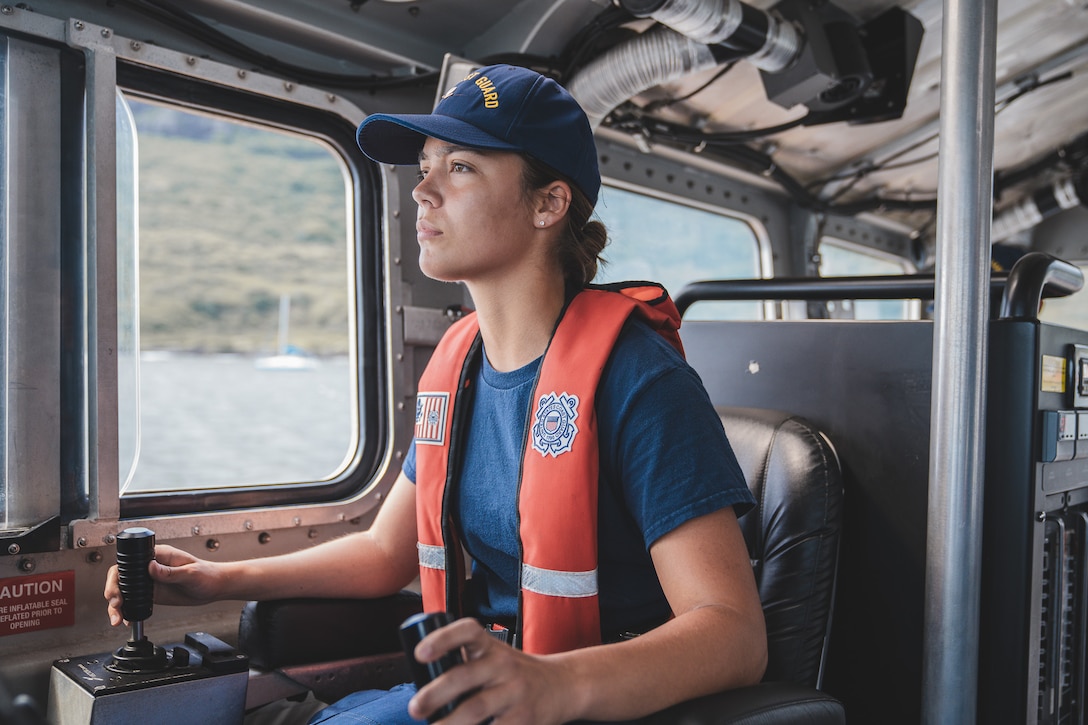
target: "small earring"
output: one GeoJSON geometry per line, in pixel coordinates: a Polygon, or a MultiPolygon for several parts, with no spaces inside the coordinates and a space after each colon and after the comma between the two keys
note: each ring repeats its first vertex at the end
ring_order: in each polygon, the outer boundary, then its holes
{"type": "Polygon", "coordinates": [[[546,223],[544,220],[540,220],[539,223],[540,226],[545,226],[545,222],[546,223]]]}

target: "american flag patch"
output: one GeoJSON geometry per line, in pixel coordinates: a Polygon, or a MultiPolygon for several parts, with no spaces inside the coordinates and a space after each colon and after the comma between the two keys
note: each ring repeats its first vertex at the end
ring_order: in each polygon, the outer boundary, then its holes
{"type": "Polygon", "coordinates": [[[449,396],[448,392],[419,392],[417,396],[414,438],[417,444],[438,445],[444,445],[449,396]]]}

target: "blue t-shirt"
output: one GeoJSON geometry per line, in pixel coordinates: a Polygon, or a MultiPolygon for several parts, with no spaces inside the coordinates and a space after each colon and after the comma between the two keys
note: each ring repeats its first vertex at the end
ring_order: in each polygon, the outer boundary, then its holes
{"type": "MultiPolygon", "coordinates": [[[[690,519],[733,505],[739,516],[755,504],[719,420],[697,374],[663,338],[640,321],[626,323],[603,373],[597,396],[600,460],[598,581],[603,633],[616,633],[663,621],[671,613],[653,567],[648,548],[659,538],[690,519]]],[[[461,479],[454,509],[463,544],[473,559],[472,585],[479,616],[484,620],[516,618],[518,577],[516,489],[530,400],[541,358],[513,372],[498,372],[488,362],[485,355],[477,379],[461,479]]],[[[402,470],[415,481],[415,447],[413,442],[402,470]]]]}

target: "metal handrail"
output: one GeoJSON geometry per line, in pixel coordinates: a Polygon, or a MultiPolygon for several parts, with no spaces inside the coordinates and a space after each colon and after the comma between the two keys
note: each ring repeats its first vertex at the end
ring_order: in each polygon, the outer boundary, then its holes
{"type": "Polygon", "coordinates": [[[1009,274],[1001,304],[1000,317],[1004,319],[1036,319],[1042,298],[1064,296],[1078,292],[1084,285],[1084,274],[1077,266],[1051,255],[1033,251],[1017,260],[1009,274]]]}
{"type": "MultiPolygon", "coordinates": [[[[849,299],[934,299],[935,277],[932,273],[909,275],[836,277],[830,278],[805,277],[762,279],[713,280],[692,282],[684,286],[673,299],[681,315],[694,303],[700,301],[798,300],[823,301],[849,299]]],[[[1002,274],[992,276],[990,284],[991,297],[996,301],[1003,292],[1009,275],[1002,274]]]]}
{"type": "MultiPolygon", "coordinates": [[[[836,277],[830,278],[804,277],[762,279],[706,280],[686,284],[673,299],[681,315],[697,301],[749,301],[782,300],[823,301],[851,299],[935,299],[935,274],[915,274],[909,275],[836,277]]],[[[1040,301],[1045,298],[1063,297],[1081,291],[1084,283],[1083,273],[1077,266],[1048,254],[1033,252],[1022,257],[1009,273],[993,274],[990,279],[990,295],[992,303],[1000,301],[1001,319],[1036,319],[1040,301]]]]}

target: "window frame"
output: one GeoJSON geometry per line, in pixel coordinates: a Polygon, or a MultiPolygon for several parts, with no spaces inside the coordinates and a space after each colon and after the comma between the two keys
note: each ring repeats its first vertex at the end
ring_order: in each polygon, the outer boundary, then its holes
{"type": "MultiPolygon", "coordinates": [[[[697,199],[630,182],[613,176],[602,176],[602,186],[639,195],[670,204],[708,213],[738,222],[746,226],[751,233],[756,245],[757,275],[750,279],[770,279],[773,275],[773,252],[768,231],[760,219],[753,215],[732,209],[715,206],[697,199]]],[[[775,319],[775,307],[773,302],[764,301],[761,306],[762,320],[775,319]]],[[[604,255],[607,260],[609,249],[614,242],[609,228],[609,245],[605,247],[604,255]]],[[[674,299],[683,288],[667,290],[674,299]]]]}
{"type": "MultiPolygon", "coordinates": [[[[822,246],[827,243],[849,252],[868,256],[878,260],[896,264],[902,269],[901,275],[910,275],[915,274],[919,271],[913,261],[907,258],[879,248],[844,239],[833,234],[825,234],[820,236],[816,246],[817,254],[822,255],[822,246]]],[[[905,306],[905,316],[898,318],[861,318],[862,321],[897,320],[920,320],[922,315],[922,304],[920,299],[903,299],[905,306]]],[[[856,315],[856,303],[863,300],[852,300],[852,315],[856,315]]],[[[819,274],[820,279],[834,279],[843,275],[826,276],[819,274]]],[[[862,275],[876,277],[889,275],[862,275]]],[[[848,319],[859,319],[853,316],[848,319]]]]}
{"type": "Polygon", "coordinates": [[[363,491],[379,472],[390,433],[387,381],[384,285],[384,253],[381,241],[381,185],[377,167],[355,152],[355,123],[341,115],[284,99],[255,93],[118,59],[117,88],[134,96],[223,117],[275,127],[318,138],[340,153],[350,173],[354,252],[352,256],[354,348],[359,437],[353,460],[340,475],[329,481],[289,484],[253,485],[191,492],[137,493],[120,497],[120,516],[127,519],[199,512],[287,506],[344,500],[363,491]]]}
{"type": "Polygon", "coordinates": [[[902,274],[908,275],[917,273],[917,267],[912,261],[904,257],[885,250],[844,239],[833,234],[825,234],[820,237],[817,246],[817,253],[824,243],[829,243],[849,251],[869,256],[879,260],[897,264],[903,269],[902,274]]]}

